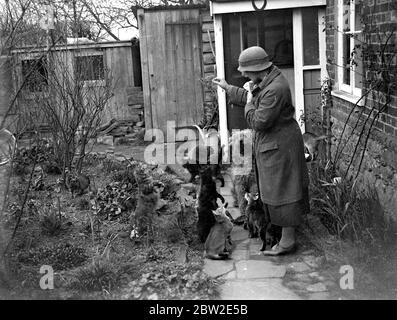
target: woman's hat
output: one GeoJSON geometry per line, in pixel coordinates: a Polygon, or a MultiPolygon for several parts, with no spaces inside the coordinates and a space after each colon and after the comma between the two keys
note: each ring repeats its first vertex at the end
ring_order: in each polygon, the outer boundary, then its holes
{"type": "Polygon", "coordinates": [[[272,63],[269,59],[268,55],[264,49],[258,46],[253,46],[246,49],[241,52],[238,60],[239,64],[238,71],[243,72],[243,71],[256,72],[264,70],[270,67],[272,63]]]}

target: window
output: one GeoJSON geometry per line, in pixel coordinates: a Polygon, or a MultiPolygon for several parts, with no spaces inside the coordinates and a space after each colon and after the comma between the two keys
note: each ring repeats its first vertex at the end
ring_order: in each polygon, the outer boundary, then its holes
{"type": "Polygon", "coordinates": [[[91,55],[87,56],[79,56],[75,57],[75,63],[76,77],[81,81],[92,81],[103,80],[105,79],[104,70],[104,64],[103,55],[91,55]]]}
{"type": "Polygon", "coordinates": [[[315,8],[302,8],[302,25],[303,47],[303,64],[306,66],[312,66],[320,64],[319,59],[319,40],[318,9],[314,7],[315,8]]]}
{"type": "Polygon", "coordinates": [[[47,88],[48,84],[47,62],[46,58],[41,58],[39,59],[34,59],[22,60],[22,76],[24,83],[24,87],[27,91],[32,92],[42,92],[47,88]]]}
{"type": "Polygon", "coordinates": [[[338,0],[338,73],[339,90],[340,90],[357,97],[361,96],[362,78],[363,69],[362,64],[361,39],[360,0],[338,0]]]}
{"type": "Polygon", "coordinates": [[[258,45],[265,49],[271,59],[277,66],[282,68],[293,66],[293,43],[292,20],[292,10],[270,10],[268,11],[243,13],[235,14],[227,14],[223,15],[224,44],[225,50],[225,69],[227,81],[234,85],[241,86],[246,80],[237,69],[238,65],[238,58],[241,51],[248,47],[258,45]]]}

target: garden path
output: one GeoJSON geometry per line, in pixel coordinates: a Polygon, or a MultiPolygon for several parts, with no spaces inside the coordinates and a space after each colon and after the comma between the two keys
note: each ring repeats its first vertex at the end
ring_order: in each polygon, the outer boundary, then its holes
{"type": "MultiPolygon", "coordinates": [[[[260,252],[261,244],[260,239],[250,239],[247,231],[240,226],[234,226],[231,237],[236,246],[229,260],[220,261],[205,259],[204,270],[210,276],[225,280],[220,289],[220,299],[225,300],[293,300],[308,299],[313,300],[338,299],[338,289],[339,283],[321,274],[321,265],[324,259],[320,256],[316,256],[314,251],[301,245],[294,254],[277,257],[266,257],[260,252]]],[[[225,176],[225,187],[221,189],[221,193],[230,205],[234,203],[231,191],[232,184],[230,176],[225,176]]],[[[239,209],[231,207],[229,210],[234,219],[240,215],[239,209]]]]}

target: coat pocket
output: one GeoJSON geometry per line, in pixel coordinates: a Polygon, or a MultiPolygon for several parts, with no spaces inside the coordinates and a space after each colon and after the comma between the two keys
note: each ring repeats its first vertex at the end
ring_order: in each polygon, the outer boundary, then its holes
{"type": "Polygon", "coordinates": [[[261,166],[268,167],[272,167],[279,166],[282,159],[282,155],[277,142],[266,142],[268,143],[261,144],[258,149],[259,153],[258,155],[259,161],[261,166]]]}
{"type": "Polygon", "coordinates": [[[260,144],[259,151],[260,152],[264,152],[274,150],[278,150],[279,147],[278,146],[277,142],[267,142],[269,143],[265,143],[261,145],[260,144]]]}

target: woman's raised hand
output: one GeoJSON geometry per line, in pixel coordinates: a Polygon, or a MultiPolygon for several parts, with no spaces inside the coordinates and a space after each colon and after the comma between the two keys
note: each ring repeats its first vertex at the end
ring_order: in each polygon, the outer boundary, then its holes
{"type": "Polygon", "coordinates": [[[226,89],[228,85],[228,84],[225,79],[221,78],[216,78],[212,79],[212,81],[215,85],[216,84],[222,88],[222,89],[226,89]]]}

